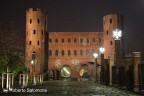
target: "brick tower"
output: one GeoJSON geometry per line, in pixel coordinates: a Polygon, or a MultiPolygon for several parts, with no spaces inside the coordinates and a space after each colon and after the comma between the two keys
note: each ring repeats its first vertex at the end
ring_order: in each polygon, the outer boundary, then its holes
{"type": "MultiPolygon", "coordinates": [[[[123,31],[122,28],[123,23],[122,20],[122,16],[117,14],[109,14],[111,15],[107,15],[103,17],[103,29],[104,27],[103,31],[104,45],[106,52],[105,50],[104,58],[109,60],[110,68],[110,83],[111,85],[112,75],[111,77],[112,69],[111,70],[112,66],[116,65],[117,69],[120,66],[122,58],[122,42],[123,38],[124,37],[120,38],[122,39],[117,42],[119,43],[115,42],[113,35],[113,30],[117,29],[117,28],[123,31]]],[[[121,35],[123,36],[123,34],[121,35]]]]}
{"type": "Polygon", "coordinates": [[[47,37],[46,39],[47,33],[47,16],[45,10],[43,10],[39,8],[28,8],[30,9],[26,10],[26,38],[25,59],[25,63],[27,67],[28,68],[30,69],[30,73],[31,77],[33,75],[39,75],[45,73],[43,72],[47,69],[46,65],[47,67],[47,50],[46,52],[47,46],[47,37]]]}

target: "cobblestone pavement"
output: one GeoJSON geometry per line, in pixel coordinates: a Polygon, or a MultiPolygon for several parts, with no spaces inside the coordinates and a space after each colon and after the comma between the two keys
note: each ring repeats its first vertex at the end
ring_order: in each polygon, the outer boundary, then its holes
{"type": "Polygon", "coordinates": [[[75,81],[49,81],[45,82],[41,85],[36,85],[30,86],[26,88],[18,89],[14,89],[13,92],[9,93],[6,93],[1,96],[142,96],[142,95],[127,91],[120,89],[118,89],[114,87],[105,86],[100,84],[95,83],[91,81],[83,81],[79,82],[75,81]]]}

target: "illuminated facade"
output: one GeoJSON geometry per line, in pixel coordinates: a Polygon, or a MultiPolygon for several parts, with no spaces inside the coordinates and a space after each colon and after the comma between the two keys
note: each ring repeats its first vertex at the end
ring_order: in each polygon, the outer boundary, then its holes
{"type": "MultiPolygon", "coordinates": [[[[94,62],[93,52],[94,53],[95,52],[99,53],[99,47],[104,46],[106,51],[105,52],[105,59],[110,59],[110,63],[113,64],[114,62],[115,47],[114,43],[114,39],[112,36],[112,30],[116,29],[117,28],[121,28],[121,16],[116,14],[113,14],[104,16],[103,21],[103,32],[50,32],[46,35],[47,27],[47,17],[44,10],[38,9],[35,10],[31,8],[31,9],[27,10],[26,21],[26,49],[25,53],[26,59],[26,64],[29,68],[30,64],[30,60],[32,59],[32,53],[35,52],[36,54],[36,63],[37,61],[36,67],[35,74],[43,74],[44,67],[46,63],[47,53],[48,53],[47,67],[50,74],[51,77],[52,75],[55,79],[59,74],[59,77],[68,77],[72,78],[87,77],[94,77],[95,75],[95,71],[96,69],[94,64],[93,64],[89,62],[94,62]],[[49,45],[46,49],[46,43],[49,45]],[[46,36],[49,36],[48,37],[46,42],[46,36]],[[59,73],[56,72],[58,71],[59,73]]],[[[98,57],[98,62],[100,65],[100,57],[98,57]]]]}
{"type": "Polygon", "coordinates": [[[30,75],[39,75],[44,73],[47,62],[47,48],[46,50],[47,44],[46,36],[47,28],[47,16],[45,10],[39,9],[37,9],[31,8],[26,11],[26,40],[25,57],[25,62],[26,66],[30,69],[30,75]]]}

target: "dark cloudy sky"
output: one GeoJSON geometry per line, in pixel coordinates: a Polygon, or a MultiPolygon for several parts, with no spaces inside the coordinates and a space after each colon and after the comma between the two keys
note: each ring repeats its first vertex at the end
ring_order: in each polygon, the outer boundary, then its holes
{"type": "Polygon", "coordinates": [[[22,35],[24,38],[25,30],[25,10],[29,8],[30,7],[38,7],[46,9],[46,10],[48,14],[48,30],[51,31],[101,31],[102,33],[103,29],[102,22],[103,16],[109,14],[114,13],[118,13],[124,16],[124,30],[126,37],[126,41],[127,49],[129,49],[135,51],[139,51],[140,49],[144,49],[144,0],[5,0],[1,0],[0,3],[0,21],[5,20],[3,19],[7,18],[15,20],[22,35]]]}

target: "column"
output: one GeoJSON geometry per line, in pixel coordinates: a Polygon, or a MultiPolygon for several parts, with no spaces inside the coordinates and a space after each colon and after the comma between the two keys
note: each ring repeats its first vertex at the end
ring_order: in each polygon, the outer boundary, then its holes
{"type": "Polygon", "coordinates": [[[139,82],[139,70],[138,66],[141,62],[141,53],[139,52],[133,52],[134,68],[134,89],[132,89],[136,92],[139,92],[140,83],[139,82]]]}

